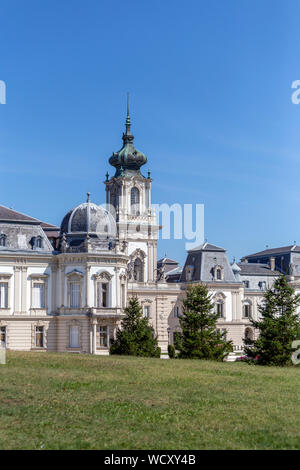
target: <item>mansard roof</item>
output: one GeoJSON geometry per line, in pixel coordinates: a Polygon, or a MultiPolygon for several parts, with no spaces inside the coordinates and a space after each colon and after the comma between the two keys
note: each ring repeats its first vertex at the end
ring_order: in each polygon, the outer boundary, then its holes
{"type": "Polygon", "coordinates": [[[225,252],[227,251],[223,248],[206,242],[205,243],[198,246],[188,251],[188,253],[192,252],[205,251],[214,251],[225,252]]]}
{"type": "Polygon", "coordinates": [[[215,275],[215,271],[216,267],[221,267],[223,271],[222,280],[216,281],[221,284],[224,283],[236,283],[238,282],[235,277],[228,260],[225,249],[207,242],[193,249],[188,251],[185,265],[180,278],[181,282],[197,281],[208,282],[206,283],[216,282],[215,275]],[[190,280],[187,276],[187,271],[192,273],[190,280]]]}
{"type": "Polygon", "coordinates": [[[178,265],[178,262],[174,260],[170,259],[166,257],[164,258],[163,258],[157,261],[157,264],[161,263],[162,264],[174,264],[178,265]]]}
{"type": "Polygon", "coordinates": [[[280,271],[271,270],[270,266],[268,264],[258,263],[253,263],[242,262],[238,263],[238,267],[239,266],[241,270],[239,274],[243,276],[244,275],[255,275],[272,276],[276,276],[280,275],[280,271]]]}
{"type": "Polygon", "coordinates": [[[293,252],[300,252],[300,246],[299,246],[295,244],[293,245],[292,245],[281,247],[276,248],[268,249],[245,256],[241,259],[246,259],[251,257],[266,256],[270,256],[279,254],[283,254],[293,252]]]}
{"type": "Polygon", "coordinates": [[[59,228],[55,226],[39,220],[40,219],[37,219],[22,213],[14,210],[5,206],[0,205],[0,222],[21,222],[40,225],[44,228],[42,229],[51,230],[56,230],[59,228]]]}

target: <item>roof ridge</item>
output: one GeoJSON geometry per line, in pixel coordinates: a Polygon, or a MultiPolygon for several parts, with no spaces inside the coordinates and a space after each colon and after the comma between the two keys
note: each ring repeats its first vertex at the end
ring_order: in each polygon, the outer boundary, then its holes
{"type": "Polygon", "coordinates": [[[34,217],[32,217],[22,212],[14,210],[14,209],[8,207],[1,204],[0,207],[4,207],[3,208],[15,213],[18,214],[22,215],[38,222],[42,222],[40,220],[34,217]]]}

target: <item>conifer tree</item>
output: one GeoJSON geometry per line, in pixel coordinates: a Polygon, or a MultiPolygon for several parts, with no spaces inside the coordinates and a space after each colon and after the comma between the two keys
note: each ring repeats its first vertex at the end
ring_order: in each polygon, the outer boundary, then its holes
{"type": "Polygon", "coordinates": [[[283,366],[292,364],[291,358],[293,353],[292,342],[300,339],[300,320],[296,310],[299,305],[300,299],[300,295],[296,295],[292,286],[288,284],[286,277],[282,275],[274,282],[272,287],[267,290],[264,296],[264,300],[259,307],[261,318],[256,321],[252,319],[251,323],[254,328],[258,330],[259,335],[257,340],[245,339],[245,353],[251,358],[257,358],[256,363],[263,365],[274,365],[283,366]]]}
{"type": "Polygon", "coordinates": [[[211,300],[211,296],[208,291],[208,287],[202,283],[198,285],[191,285],[187,287],[186,297],[183,301],[183,314],[180,318],[180,325],[183,333],[178,334],[175,346],[179,353],[179,358],[190,358],[207,359],[222,360],[227,354],[233,350],[232,341],[226,341],[226,333],[218,330],[216,324],[219,317],[214,310],[214,305],[211,300]]]}
{"type": "Polygon", "coordinates": [[[110,352],[112,354],[155,357],[160,357],[161,350],[158,346],[157,339],[154,334],[154,330],[149,324],[149,319],[143,316],[142,309],[136,297],[134,297],[129,300],[129,304],[125,311],[125,316],[121,323],[121,328],[118,329],[116,335],[116,339],[111,341],[110,352]]]}

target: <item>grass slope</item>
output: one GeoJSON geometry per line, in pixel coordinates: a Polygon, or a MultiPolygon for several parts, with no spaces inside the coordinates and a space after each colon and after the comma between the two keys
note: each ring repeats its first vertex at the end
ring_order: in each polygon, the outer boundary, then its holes
{"type": "Polygon", "coordinates": [[[202,361],[149,359],[125,357],[104,357],[50,353],[27,353],[7,352],[7,365],[0,365],[0,449],[300,449],[300,368],[268,368],[235,363],[217,363],[202,361]]]}

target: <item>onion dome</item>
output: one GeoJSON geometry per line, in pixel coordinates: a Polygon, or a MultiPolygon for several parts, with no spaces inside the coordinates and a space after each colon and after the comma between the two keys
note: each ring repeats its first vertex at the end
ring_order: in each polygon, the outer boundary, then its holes
{"type": "Polygon", "coordinates": [[[129,112],[129,95],[128,93],[127,102],[127,107],[126,130],[122,137],[123,141],[123,146],[118,152],[114,152],[110,158],[109,163],[116,168],[116,171],[114,177],[125,176],[132,176],[140,173],[140,167],[147,162],[147,157],[141,152],[134,147],[133,143],[134,137],[131,133],[131,124],[129,112]]]}
{"type": "Polygon", "coordinates": [[[90,194],[88,193],[87,202],[79,205],[67,213],[63,219],[60,230],[61,234],[65,233],[68,234],[82,234],[93,233],[98,235],[102,234],[106,236],[116,236],[116,225],[114,217],[105,209],[102,207],[90,202],[90,194]]]}

